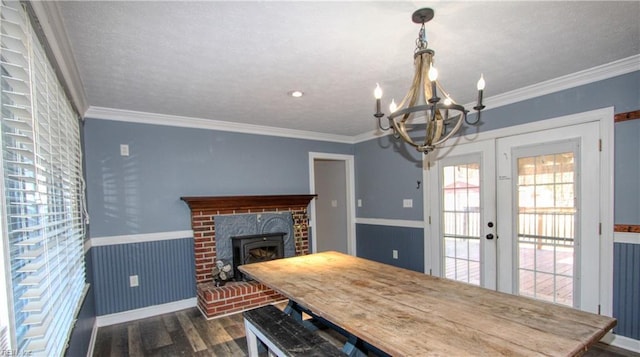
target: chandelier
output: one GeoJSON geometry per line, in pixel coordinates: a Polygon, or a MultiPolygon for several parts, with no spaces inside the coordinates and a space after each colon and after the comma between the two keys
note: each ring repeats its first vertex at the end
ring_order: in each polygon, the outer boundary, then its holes
{"type": "Polygon", "coordinates": [[[463,121],[470,125],[478,124],[480,120],[480,111],[486,107],[482,103],[483,93],[485,82],[482,75],[477,83],[478,95],[477,105],[473,109],[477,111],[476,120],[472,122],[467,121],[467,110],[461,105],[457,104],[443,88],[438,80],[438,73],[434,64],[434,51],[429,49],[424,25],[434,17],[434,11],[428,7],[413,12],[412,21],[421,25],[416,44],[414,55],[415,72],[412,84],[404,99],[397,106],[393,98],[389,107],[390,113],[387,117],[389,123],[386,128],[382,124],[381,119],[385,114],[381,112],[382,90],[378,84],[373,92],[376,99],[376,111],[374,115],[377,119],[379,128],[384,131],[393,130],[394,138],[400,138],[420,152],[427,153],[453,136],[462,126],[463,121]],[[423,114],[426,122],[424,139],[417,142],[410,135],[407,126],[414,122],[413,118],[423,114]],[[444,100],[438,97],[439,93],[444,96],[444,100]]]}

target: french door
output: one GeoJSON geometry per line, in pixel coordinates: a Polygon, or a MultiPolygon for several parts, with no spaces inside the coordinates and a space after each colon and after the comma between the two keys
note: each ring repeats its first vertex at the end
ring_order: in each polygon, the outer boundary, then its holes
{"type": "Polygon", "coordinates": [[[430,167],[432,187],[438,187],[438,191],[431,191],[432,196],[427,199],[438,207],[431,210],[431,236],[439,239],[432,239],[430,243],[431,260],[439,263],[431,266],[431,274],[492,289],[496,289],[496,281],[495,204],[495,183],[494,143],[490,141],[460,145],[431,153],[436,156],[435,167],[430,167]]]}
{"type": "Polygon", "coordinates": [[[499,259],[498,290],[575,307],[586,311],[597,312],[599,303],[600,241],[600,164],[598,147],[599,133],[599,123],[592,122],[583,124],[502,138],[496,141],[497,181],[498,236],[508,238],[498,241],[499,259]]]}
{"type": "Polygon", "coordinates": [[[594,122],[459,145],[434,152],[429,160],[430,201],[430,273],[438,276],[505,292],[535,298],[597,312],[599,273],[599,182],[598,123],[594,122]]]}

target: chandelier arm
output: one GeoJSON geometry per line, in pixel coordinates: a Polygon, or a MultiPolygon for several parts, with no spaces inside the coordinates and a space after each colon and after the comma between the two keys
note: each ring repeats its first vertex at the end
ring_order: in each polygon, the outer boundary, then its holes
{"type": "Polygon", "coordinates": [[[395,112],[389,115],[388,118],[392,120],[398,117],[403,115],[421,111],[429,110],[434,106],[439,110],[443,109],[447,109],[461,112],[462,114],[467,112],[463,106],[457,104],[445,105],[442,103],[438,103],[434,105],[432,104],[424,104],[407,108],[402,109],[395,112]]]}
{"type": "Polygon", "coordinates": [[[446,141],[458,131],[462,125],[463,121],[466,120],[466,112],[463,111],[455,126],[450,133],[448,133],[445,137],[431,145],[432,148],[446,141]]]}
{"type": "MultiPolygon", "coordinates": [[[[430,110],[432,106],[431,104],[421,104],[423,105],[419,105],[406,108],[397,111],[388,116],[388,118],[393,120],[394,119],[398,117],[410,114],[415,112],[419,112],[423,111],[430,110]]],[[[441,107],[441,103],[436,106],[441,107]]],[[[461,108],[463,107],[459,106],[457,106],[461,108]]]]}
{"type": "Polygon", "coordinates": [[[472,122],[468,121],[465,117],[465,123],[467,123],[469,125],[474,125],[478,124],[480,120],[481,112],[479,109],[476,113],[476,120],[472,122]]]}
{"type": "Polygon", "coordinates": [[[406,127],[403,122],[397,123],[399,122],[393,121],[393,123],[395,130],[404,141],[412,146],[417,148],[419,147],[408,134],[406,130],[406,127]]]}
{"type": "Polygon", "coordinates": [[[382,126],[382,122],[381,119],[383,118],[377,118],[378,120],[378,126],[381,130],[386,131],[390,130],[392,128],[391,123],[388,124],[390,125],[386,127],[386,128],[382,126]]]}

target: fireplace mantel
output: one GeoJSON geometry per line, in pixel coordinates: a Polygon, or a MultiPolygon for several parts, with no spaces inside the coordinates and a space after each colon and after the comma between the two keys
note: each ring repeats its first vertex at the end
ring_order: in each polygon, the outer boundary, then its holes
{"type": "Polygon", "coordinates": [[[181,197],[181,200],[185,201],[189,206],[191,210],[230,210],[263,209],[272,209],[287,206],[302,206],[306,207],[312,199],[318,195],[312,194],[301,194],[299,195],[252,195],[230,196],[209,196],[187,197],[181,197]]]}

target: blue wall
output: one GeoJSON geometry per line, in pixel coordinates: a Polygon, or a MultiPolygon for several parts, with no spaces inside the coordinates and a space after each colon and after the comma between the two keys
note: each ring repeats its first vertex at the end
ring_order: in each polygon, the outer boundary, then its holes
{"type": "Polygon", "coordinates": [[[424,230],[421,228],[415,228],[384,226],[362,224],[358,224],[356,233],[357,235],[357,256],[400,267],[420,272],[424,272],[424,261],[423,257],[424,241],[424,230]],[[393,259],[392,250],[398,250],[398,259],[393,259]]]}
{"type": "Polygon", "coordinates": [[[423,203],[422,182],[419,189],[416,181],[422,181],[422,158],[420,153],[408,145],[398,142],[388,135],[377,139],[366,141],[355,146],[356,198],[362,200],[362,207],[358,207],[356,213],[357,217],[416,220],[423,220],[423,203]],[[403,199],[413,199],[413,208],[403,208],[403,199]]]}
{"type": "Polygon", "coordinates": [[[96,315],[103,315],[191,298],[196,295],[195,271],[193,239],[189,238],[137,243],[102,246],[92,248],[95,284],[94,289],[96,297],[96,315]],[[130,275],[138,275],[139,287],[129,287],[129,279],[130,275]]]}
{"type": "Polygon", "coordinates": [[[618,319],[618,323],[614,330],[617,334],[640,340],[640,244],[614,243],[614,290],[613,315],[618,319]]]}
{"type": "Polygon", "coordinates": [[[85,124],[85,146],[88,204],[91,217],[90,236],[95,237],[185,230],[190,228],[190,212],[187,205],[180,200],[180,196],[206,196],[252,194],[292,194],[309,192],[308,152],[312,151],[345,154],[353,154],[352,145],[198,129],[172,127],[88,119],[85,124]],[[129,144],[130,156],[120,156],[120,144],[129,144]]]}
{"type": "Polygon", "coordinates": [[[615,158],[614,162],[615,178],[615,211],[614,215],[616,224],[640,224],[640,120],[634,120],[624,121],[615,124],[615,158]]]}

